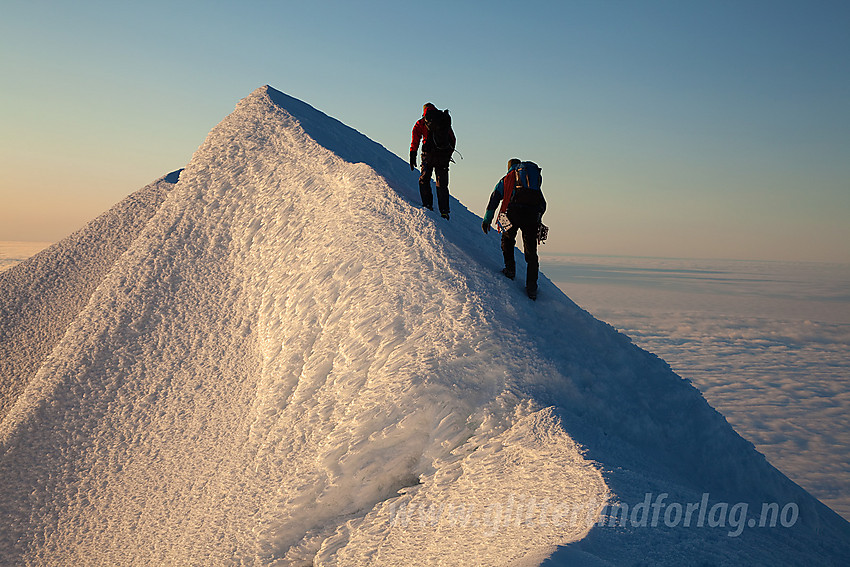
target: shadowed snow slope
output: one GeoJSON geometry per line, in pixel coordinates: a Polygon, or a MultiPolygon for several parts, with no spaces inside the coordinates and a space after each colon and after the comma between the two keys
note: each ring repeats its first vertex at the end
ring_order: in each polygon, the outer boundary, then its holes
{"type": "Polygon", "coordinates": [[[3,337],[0,394],[0,560],[12,565],[103,564],[128,565],[375,565],[690,564],[839,564],[850,550],[848,524],[775,470],[666,364],[579,308],[543,277],[538,302],[528,301],[520,283],[501,277],[498,236],[480,234],[480,219],[453,200],[450,223],[419,207],[416,178],[403,160],[334,119],[268,86],[249,95],[210,134],[186,168],[138,192],[75,235],[0,275],[0,331],[3,337]],[[786,514],[777,526],[737,530],[733,503],[750,503],[750,518],[765,503],[778,503],[786,514]],[[674,521],[674,513],[709,493],[713,512],[702,527],[674,521]],[[646,527],[637,513],[646,495],[663,494],[670,506],[650,508],[646,527]]]}

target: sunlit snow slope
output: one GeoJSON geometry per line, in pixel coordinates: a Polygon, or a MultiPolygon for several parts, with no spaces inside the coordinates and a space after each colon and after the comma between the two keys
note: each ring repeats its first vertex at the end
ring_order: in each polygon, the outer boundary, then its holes
{"type": "Polygon", "coordinates": [[[480,219],[454,201],[450,223],[419,207],[416,176],[402,159],[332,118],[267,86],[246,97],[210,134],[186,168],[134,194],[84,230],[0,275],[0,381],[0,561],[10,565],[108,564],[113,565],[509,565],[548,562],[688,564],[690,560],[721,564],[839,563],[848,554],[848,524],[776,471],[660,359],[633,346],[627,338],[578,308],[544,277],[537,303],[500,274],[498,236],[480,233],[480,219]],[[749,530],[730,538],[727,530],[592,526],[606,502],[638,502],[650,491],[690,502],[709,492],[713,501],[797,503],[800,517],[793,527],[749,530]]]}

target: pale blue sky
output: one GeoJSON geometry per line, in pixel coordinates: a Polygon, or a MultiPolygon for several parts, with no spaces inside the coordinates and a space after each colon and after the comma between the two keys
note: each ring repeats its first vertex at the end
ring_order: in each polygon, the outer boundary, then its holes
{"type": "Polygon", "coordinates": [[[187,163],[210,129],[254,89],[267,83],[332,115],[406,159],[411,128],[426,100],[451,110],[463,158],[451,168],[451,192],[480,215],[510,156],[536,160],[543,168],[551,238],[542,251],[657,256],[850,261],[850,3],[843,1],[722,0],[506,2],[303,2],[67,1],[4,0],[0,25],[0,240],[55,240],[65,236],[131,192],[187,163]]]}

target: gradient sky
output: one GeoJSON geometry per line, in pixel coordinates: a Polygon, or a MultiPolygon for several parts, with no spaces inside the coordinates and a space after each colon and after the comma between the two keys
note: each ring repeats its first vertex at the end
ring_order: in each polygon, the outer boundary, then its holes
{"type": "Polygon", "coordinates": [[[0,33],[0,240],[58,240],[159,176],[184,166],[209,131],[254,89],[267,83],[341,120],[406,159],[411,129],[425,101],[450,110],[463,159],[451,167],[450,192],[480,215],[511,156],[534,160],[542,166],[551,233],[543,252],[850,262],[850,2],[814,0],[614,0],[530,2],[333,2],[65,1],[3,0],[0,33]]]}

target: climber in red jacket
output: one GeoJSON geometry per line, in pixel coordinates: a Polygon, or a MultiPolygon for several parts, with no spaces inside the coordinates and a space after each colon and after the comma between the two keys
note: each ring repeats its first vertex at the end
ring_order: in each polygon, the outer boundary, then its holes
{"type": "Polygon", "coordinates": [[[433,194],[431,188],[431,181],[432,173],[436,172],[436,190],[439,210],[443,218],[449,220],[449,203],[448,176],[449,164],[455,149],[456,139],[451,126],[451,119],[448,110],[438,110],[432,103],[426,103],[423,107],[423,116],[415,124],[412,131],[412,140],[410,150],[410,161],[411,171],[415,169],[420,140],[422,141],[421,171],[419,182],[420,193],[423,206],[433,211],[433,194]]]}

